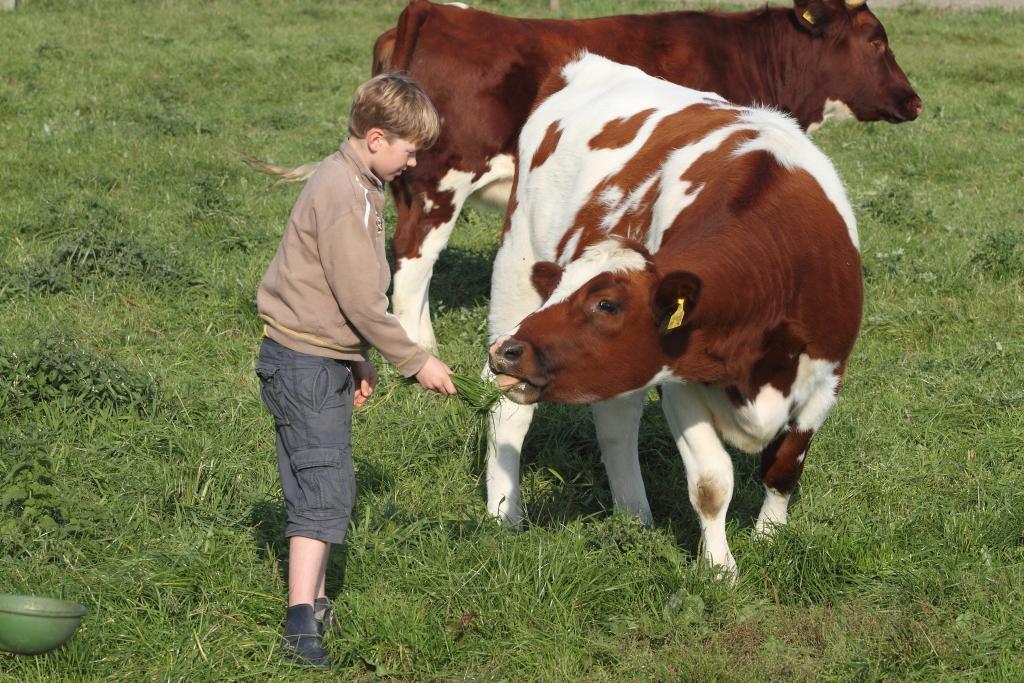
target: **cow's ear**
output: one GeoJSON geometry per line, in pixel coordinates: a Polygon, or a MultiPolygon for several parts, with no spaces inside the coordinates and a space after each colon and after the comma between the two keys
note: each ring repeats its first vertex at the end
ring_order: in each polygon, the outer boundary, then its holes
{"type": "Polygon", "coordinates": [[[684,327],[690,320],[699,302],[702,281],[694,274],[686,271],[676,271],[666,275],[657,283],[652,301],[654,319],[662,335],[669,334],[684,327]]]}
{"type": "Polygon", "coordinates": [[[531,275],[531,282],[535,289],[543,300],[547,300],[558,285],[560,281],[563,271],[562,267],[553,262],[547,261],[541,261],[534,264],[531,275]]]}
{"type": "Polygon", "coordinates": [[[794,0],[794,13],[796,22],[799,27],[815,36],[822,35],[830,22],[830,14],[826,0],[794,0]]]}

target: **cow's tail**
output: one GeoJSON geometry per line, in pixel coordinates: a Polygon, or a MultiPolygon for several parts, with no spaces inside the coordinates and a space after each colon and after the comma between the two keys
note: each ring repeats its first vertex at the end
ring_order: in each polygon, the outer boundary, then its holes
{"type": "MultiPolygon", "coordinates": [[[[420,29],[433,11],[433,4],[427,0],[411,0],[400,16],[394,34],[389,70],[400,71],[408,71],[419,35],[420,29]]],[[[388,33],[384,33],[378,41],[384,38],[388,33]]]]}
{"type": "Polygon", "coordinates": [[[285,183],[306,181],[316,170],[321,162],[313,162],[290,168],[272,165],[240,150],[231,150],[246,164],[254,170],[269,175],[278,176],[277,180],[270,186],[272,188],[285,183]]]}

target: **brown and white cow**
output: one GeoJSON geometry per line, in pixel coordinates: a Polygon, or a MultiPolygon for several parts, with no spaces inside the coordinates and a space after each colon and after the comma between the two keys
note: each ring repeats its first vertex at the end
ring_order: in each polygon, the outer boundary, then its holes
{"type": "Polygon", "coordinates": [[[519,146],[520,166],[492,282],[490,368],[510,390],[495,409],[487,472],[488,511],[507,523],[519,523],[522,513],[518,477],[520,450],[537,402],[590,403],[615,505],[650,523],[651,515],[638,463],[637,438],[640,417],[647,389],[660,385],[662,406],[686,468],[690,500],[699,515],[707,560],[728,571],[735,567],[725,536],[725,513],[733,492],[733,466],[719,436],[743,451],[761,454],[761,471],[766,497],[755,527],[761,534],[786,521],[789,498],[800,477],[808,444],[834,404],[841,377],[858,332],[862,306],[861,268],[854,216],[834,167],[788,116],[773,110],[732,105],[714,94],[683,88],[596,55],[586,55],[566,65],[523,128],[519,146]]]}
{"type": "Polygon", "coordinates": [[[447,244],[464,201],[476,191],[504,204],[515,165],[515,146],[521,126],[535,104],[540,83],[581,48],[681,85],[718,93],[733,103],[770,105],[791,113],[805,129],[846,111],[862,121],[906,121],[916,119],[922,104],[891,52],[884,27],[861,0],[796,0],[790,8],[775,7],[740,13],[677,12],[574,20],[539,20],[504,17],[460,6],[412,0],[400,17],[397,27],[379,37],[374,52],[374,69],[405,70],[423,85],[446,121],[438,144],[418,155],[418,165],[392,184],[399,217],[392,246],[396,262],[393,295],[394,312],[411,336],[425,346],[436,345],[429,313],[428,288],[436,261],[447,244]]]}

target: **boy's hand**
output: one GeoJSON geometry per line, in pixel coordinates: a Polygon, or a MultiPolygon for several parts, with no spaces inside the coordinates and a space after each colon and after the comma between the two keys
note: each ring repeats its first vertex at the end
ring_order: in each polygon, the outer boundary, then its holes
{"type": "Polygon", "coordinates": [[[418,383],[426,389],[434,391],[443,395],[452,395],[458,393],[449,376],[451,372],[450,368],[438,358],[431,356],[426,363],[415,376],[418,383]]]}
{"type": "Polygon", "coordinates": [[[353,404],[355,408],[361,407],[369,398],[372,394],[378,382],[378,374],[373,365],[368,361],[362,361],[358,362],[354,362],[350,365],[354,383],[354,387],[353,404]]]}

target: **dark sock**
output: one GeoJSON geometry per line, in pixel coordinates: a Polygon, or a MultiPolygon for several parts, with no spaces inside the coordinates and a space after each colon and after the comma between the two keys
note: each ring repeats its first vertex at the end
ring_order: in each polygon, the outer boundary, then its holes
{"type": "Polygon", "coordinates": [[[320,597],[315,600],[313,607],[314,618],[317,622],[319,627],[319,632],[322,636],[326,632],[333,629],[337,626],[332,603],[328,597],[320,597]]]}
{"type": "Polygon", "coordinates": [[[328,654],[323,646],[318,622],[314,618],[313,605],[307,604],[301,604],[287,608],[284,632],[284,643],[290,651],[288,657],[302,663],[324,669],[330,668],[331,664],[328,654]]]}

